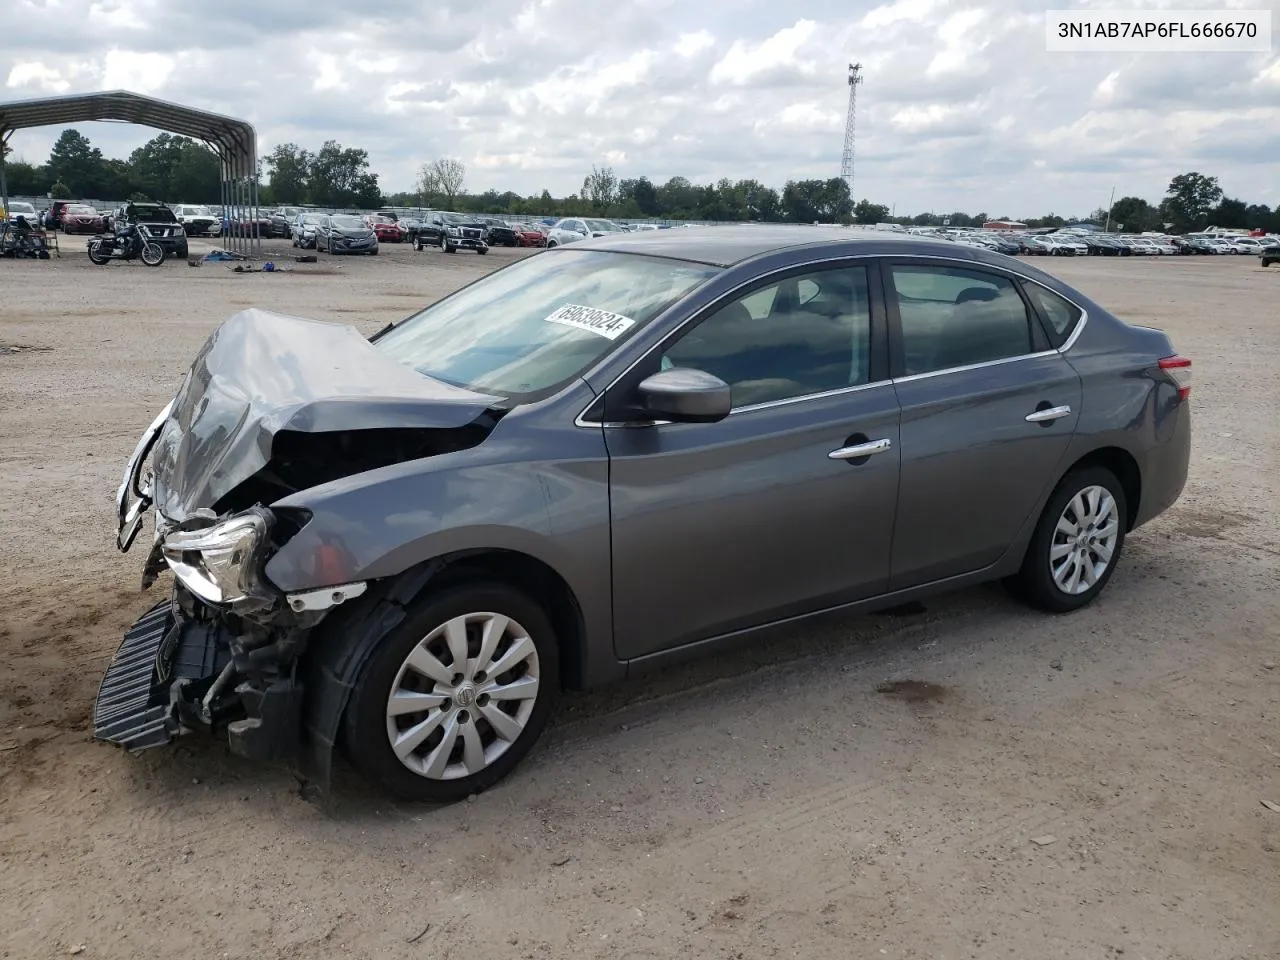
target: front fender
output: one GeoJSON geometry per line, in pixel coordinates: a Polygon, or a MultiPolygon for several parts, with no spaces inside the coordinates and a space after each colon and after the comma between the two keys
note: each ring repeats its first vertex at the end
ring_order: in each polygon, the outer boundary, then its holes
{"type": "Polygon", "coordinates": [[[272,507],[304,509],[312,516],[267,562],[264,573],[281,591],[292,592],[351,582],[395,577],[430,560],[464,550],[504,550],[527,555],[547,565],[563,579],[579,603],[587,636],[612,645],[612,577],[607,455],[602,430],[561,426],[561,413],[547,420],[513,411],[498,423],[488,438],[477,447],[385,467],[329,482],[276,501],[272,507]]]}
{"type": "Polygon", "coordinates": [[[573,583],[567,571],[608,569],[609,549],[607,461],[563,463],[494,463],[424,471],[427,460],[372,471],[295,494],[272,504],[278,508],[303,508],[312,514],[310,521],[267,562],[265,573],[276,586],[287,592],[396,575],[418,563],[458,550],[503,549],[525,553],[550,565],[573,583]]]}

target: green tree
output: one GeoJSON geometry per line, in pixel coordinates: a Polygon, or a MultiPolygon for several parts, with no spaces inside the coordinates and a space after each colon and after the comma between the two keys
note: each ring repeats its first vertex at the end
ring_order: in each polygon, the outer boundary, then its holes
{"type": "Polygon", "coordinates": [[[430,161],[420,169],[419,180],[419,190],[424,196],[424,202],[433,206],[438,200],[443,200],[449,208],[455,207],[457,199],[464,194],[466,173],[465,164],[455,158],[443,157],[430,161]]]}
{"type": "Polygon", "coordinates": [[[381,195],[376,175],[369,173],[367,151],[355,148],[345,148],[335,140],[328,140],[315,155],[310,166],[307,184],[307,194],[312,202],[323,205],[339,207],[381,205],[381,195]]]}
{"type": "Polygon", "coordinates": [[[689,218],[695,209],[698,201],[698,190],[686,177],[674,176],[656,190],[659,212],[662,216],[689,218]]]}
{"type": "Polygon", "coordinates": [[[1221,227],[1238,228],[1247,226],[1248,216],[1248,205],[1242,200],[1223,197],[1216,206],[1209,212],[1207,220],[1208,225],[1221,227]]]}
{"type": "Polygon", "coordinates": [[[639,215],[652,217],[658,215],[661,210],[657,190],[651,181],[646,177],[642,176],[635,179],[625,179],[620,181],[618,191],[618,202],[622,204],[634,202],[639,215]]]}
{"type": "Polygon", "coordinates": [[[593,164],[591,173],[584,178],[581,194],[583,199],[598,213],[603,213],[618,200],[618,180],[612,168],[608,166],[598,168],[593,164]]]}
{"type": "Polygon", "coordinates": [[[890,212],[889,207],[881,204],[873,204],[864,198],[856,204],[853,210],[854,221],[859,224],[874,224],[888,221],[890,212]]]}
{"type": "Polygon", "coordinates": [[[221,163],[216,153],[205,144],[184,138],[177,160],[170,173],[168,196],[177,202],[216,203],[220,197],[221,163]]]}
{"type": "Polygon", "coordinates": [[[311,173],[312,155],[293,142],[278,144],[264,160],[269,172],[268,188],[275,203],[294,205],[305,202],[311,173]]]}
{"type": "Polygon", "coordinates": [[[45,193],[49,190],[50,182],[47,167],[42,166],[38,167],[28,162],[20,160],[18,161],[6,161],[5,169],[7,186],[10,194],[15,196],[32,195],[37,196],[45,193]]]}
{"type": "Polygon", "coordinates": [[[1251,229],[1259,229],[1273,232],[1280,229],[1280,206],[1273,212],[1264,204],[1254,204],[1247,207],[1245,225],[1251,229]]]}
{"type": "Polygon", "coordinates": [[[818,222],[843,222],[852,215],[853,206],[847,181],[838,176],[824,181],[816,179],[797,181],[788,181],[784,188],[782,196],[782,207],[788,220],[807,223],[818,222]]]}
{"type": "Polygon", "coordinates": [[[1155,229],[1159,224],[1159,212],[1142,198],[1129,196],[1121,198],[1113,204],[1110,213],[1111,229],[1139,232],[1155,229]]]}
{"type": "Polygon", "coordinates": [[[70,189],[66,184],[59,180],[54,182],[49,189],[50,196],[54,199],[72,199],[72,193],[70,189]]]}
{"type": "Polygon", "coordinates": [[[104,161],[100,150],[92,145],[89,140],[74,129],[64,129],[52,149],[48,166],[51,177],[81,196],[87,196],[100,192],[104,161]]]}
{"type": "Polygon", "coordinates": [[[1198,172],[1190,172],[1177,175],[1170,182],[1165,198],[1160,207],[1160,213],[1163,220],[1171,222],[1176,230],[1183,232],[1204,227],[1207,223],[1209,212],[1224,197],[1217,178],[1203,175],[1198,172]]]}

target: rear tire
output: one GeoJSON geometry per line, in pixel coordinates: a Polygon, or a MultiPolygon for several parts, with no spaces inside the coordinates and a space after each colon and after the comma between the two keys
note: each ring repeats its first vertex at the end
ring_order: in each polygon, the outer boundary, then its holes
{"type": "Polygon", "coordinates": [[[101,252],[101,242],[97,241],[90,241],[87,248],[88,257],[92,263],[99,265],[104,265],[110,262],[111,257],[101,252]]]}
{"type": "Polygon", "coordinates": [[[1072,471],[1062,480],[1045,507],[1029,545],[1020,572],[1007,583],[1018,597],[1033,606],[1051,613],[1065,613],[1087,606],[1103,591],[1119,562],[1126,534],[1128,507],[1123,487],[1111,470],[1094,466],[1072,471]]]}
{"type": "Polygon", "coordinates": [[[492,786],[509,774],[532,747],[549,720],[559,689],[558,641],[544,609],[522,593],[498,582],[471,582],[425,594],[411,605],[408,616],[379,643],[360,672],[344,715],[343,740],[350,760],[365,777],[396,797],[416,801],[454,802],[492,786]],[[424,702],[421,712],[392,711],[392,697],[424,702]],[[471,773],[466,750],[483,744],[483,764],[471,773]],[[441,679],[432,678],[409,664],[410,657],[440,672],[441,679]],[[510,661],[503,673],[488,677],[481,671],[501,660],[510,661]],[[441,758],[438,749],[451,731],[454,743],[441,758]],[[412,748],[398,755],[392,743],[393,736],[412,748]],[[445,628],[465,622],[471,622],[451,635],[445,628]],[[506,690],[507,697],[486,695],[485,690],[506,690]],[[523,685],[523,699],[512,696],[523,685]],[[467,659],[456,660],[455,648],[467,659]],[[497,735],[502,727],[510,740],[497,735]],[[432,774],[433,759],[440,763],[432,774]]]}

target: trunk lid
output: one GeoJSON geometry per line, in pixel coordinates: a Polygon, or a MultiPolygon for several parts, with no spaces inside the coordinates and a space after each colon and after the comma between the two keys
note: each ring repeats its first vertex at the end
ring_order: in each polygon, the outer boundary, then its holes
{"type": "Polygon", "coordinates": [[[201,508],[211,508],[232,490],[249,480],[270,461],[279,434],[336,434],[348,431],[457,429],[472,424],[501,400],[433,380],[382,353],[353,327],[249,309],[226,320],[205,343],[188,372],[156,440],[153,461],[156,507],[169,521],[180,521],[201,508]]]}

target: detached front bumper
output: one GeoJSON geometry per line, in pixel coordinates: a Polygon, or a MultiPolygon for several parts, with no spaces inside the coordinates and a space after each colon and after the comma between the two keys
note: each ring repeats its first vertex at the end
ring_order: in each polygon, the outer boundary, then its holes
{"type": "Polygon", "coordinates": [[[176,591],[173,599],[154,605],[127,632],[102,680],[94,709],[94,737],[135,752],[167,744],[177,736],[195,731],[210,733],[225,730],[231,751],[259,761],[294,757],[300,744],[302,687],[291,675],[290,665],[252,645],[254,638],[235,635],[220,619],[200,615],[198,603],[176,591]]]}

